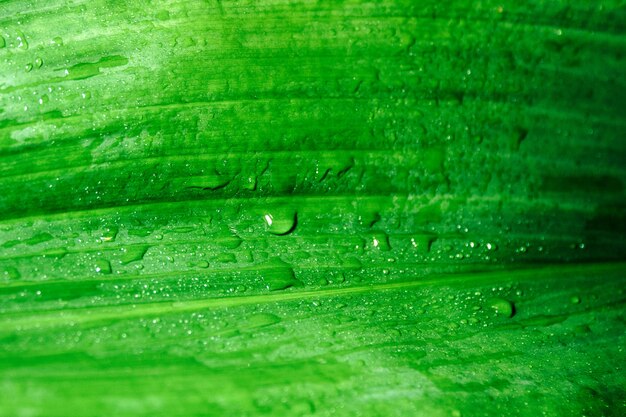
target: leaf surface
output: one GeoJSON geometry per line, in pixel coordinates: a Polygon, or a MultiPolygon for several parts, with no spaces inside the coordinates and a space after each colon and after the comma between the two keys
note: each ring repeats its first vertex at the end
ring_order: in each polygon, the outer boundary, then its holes
{"type": "Polygon", "coordinates": [[[198,415],[381,416],[624,415],[625,206],[626,8],[623,1],[503,1],[199,1],[68,2],[0,1],[0,416],[198,415]]]}

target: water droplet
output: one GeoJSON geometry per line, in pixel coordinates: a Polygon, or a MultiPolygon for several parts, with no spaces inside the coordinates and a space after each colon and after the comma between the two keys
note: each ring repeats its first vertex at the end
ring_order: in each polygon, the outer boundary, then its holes
{"type": "Polygon", "coordinates": [[[235,254],[231,253],[221,253],[214,258],[215,261],[221,263],[236,263],[237,261],[235,254]]]}
{"type": "Polygon", "coordinates": [[[235,249],[239,247],[242,243],[243,241],[239,235],[233,233],[230,236],[219,238],[218,242],[220,246],[221,246],[228,249],[235,249]]]}
{"type": "Polygon", "coordinates": [[[252,191],[256,190],[258,186],[258,180],[256,176],[247,176],[249,177],[243,179],[242,184],[242,188],[252,191]]]}
{"type": "Polygon", "coordinates": [[[209,262],[202,260],[203,261],[189,262],[188,265],[190,267],[201,268],[205,269],[209,267],[209,262]]]}
{"type": "Polygon", "coordinates": [[[509,318],[514,316],[515,312],[515,308],[514,304],[510,301],[500,298],[492,298],[487,301],[488,306],[494,310],[497,315],[509,318]]]}
{"type": "Polygon", "coordinates": [[[259,267],[266,288],[272,291],[282,290],[291,287],[303,286],[302,282],[297,279],[291,265],[278,258],[274,258],[267,262],[266,262],[259,267]]]}
{"type": "Polygon", "coordinates": [[[128,230],[128,235],[131,236],[145,237],[148,236],[152,233],[152,230],[147,228],[134,228],[128,230]]]}
{"type": "Polygon", "coordinates": [[[54,37],[51,42],[54,46],[62,46],[63,44],[63,40],[62,38],[57,36],[58,37],[54,37]]]}
{"type": "Polygon", "coordinates": [[[111,226],[113,227],[108,227],[104,229],[100,235],[99,240],[102,242],[114,242],[116,238],[119,231],[119,228],[115,226],[111,226]]]}
{"type": "Polygon", "coordinates": [[[125,265],[137,261],[142,260],[145,254],[150,247],[151,246],[145,245],[138,245],[136,246],[126,247],[122,249],[123,254],[120,259],[120,262],[125,265]]]}
{"type": "Polygon", "coordinates": [[[498,249],[497,245],[493,243],[487,243],[486,246],[487,250],[492,251],[492,250],[494,251],[498,249]]]}
{"type": "Polygon", "coordinates": [[[34,60],[34,66],[37,68],[41,68],[43,64],[43,62],[42,58],[38,57],[34,60]]]}
{"type": "Polygon", "coordinates": [[[378,211],[372,210],[364,210],[359,214],[358,219],[359,223],[368,227],[372,227],[381,220],[382,217],[378,211]]]}
{"type": "Polygon", "coordinates": [[[582,301],[581,300],[579,296],[573,296],[570,298],[570,302],[573,304],[578,304],[582,301]]]}
{"type": "Polygon", "coordinates": [[[19,272],[15,267],[10,266],[6,267],[5,267],[3,272],[2,275],[3,278],[7,278],[10,280],[16,280],[20,278],[21,278],[21,274],[19,272]]]}
{"type": "Polygon", "coordinates": [[[253,328],[264,327],[279,323],[281,322],[281,318],[273,314],[269,313],[259,313],[261,314],[256,314],[249,317],[247,321],[247,327],[253,328]]]}
{"type": "Polygon", "coordinates": [[[426,253],[430,251],[432,244],[437,238],[433,235],[425,234],[421,234],[415,236],[411,238],[411,245],[415,248],[422,253],[426,253]]]}
{"type": "Polygon", "coordinates": [[[524,128],[520,127],[515,129],[510,135],[509,140],[509,146],[511,151],[518,151],[522,143],[527,138],[529,131],[524,128]]]}
{"type": "Polygon", "coordinates": [[[33,65],[29,63],[25,65],[25,70],[26,72],[30,72],[33,68],[33,65]]]}
{"type": "Polygon", "coordinates": [[[5,48],[6,46],[6,41],[1,35],[0,37],[0,49],[5,48]]]}
{"type": "Polygon", "coordinates": [[[101,259],[96,261],[95,266],[95,271],[102,274],[111,274],[112,270],[110,262],[107,260],[101,259]]]}
{"type": "Polygon", "coordinates": [[[27,40],[25,36],[22,32],[18,32],[16,37],[17,43],[18,41],[17,48],[27,50],[29,49],[29,45],[27,40]]]}
{"type": "Polygon", "coordinates": [[[65,257],[68,253],[69,252],[67,248],[63,247],[58,247],[60,248],[52,248],[45,250],[41,252],[43,258],[44,257],[49,257],[55,259],[61,259],[65,257]]]}
{"type": "Polygon", "coordinates": [[[383,251],[390,251],[391,247],[388,235],[383,232],[378,232],[371,235],[371,239],[370,241],[372,246],[377,249],[383,251]]]}
{"type": "Polygon", "coordinates": [[[327,280],[326,280],[328,284],[340,284],[345,282],[345,275],[342,273],[331,273],[327,280]]]}
{"type": "Polygon", "coordinates": [[[277,235],[285,235],[294,231],[297,225],[297,212],[290,208],[278,208],[267,212],[263,217],[267,226],[267,230],[271,233],[277,235]]]}

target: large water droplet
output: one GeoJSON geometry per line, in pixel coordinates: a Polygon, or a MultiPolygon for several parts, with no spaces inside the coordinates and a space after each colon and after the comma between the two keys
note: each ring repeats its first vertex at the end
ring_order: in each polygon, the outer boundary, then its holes
{"type": "Polygon", "coordinates": [[[506,300],[502,298],[492,298],[487,301],[488,306],[494,310],[497,315],[509,318],[514,316],[515,312],[515,308],[514,304],[510,301],[506,300]]]}
{"type": "Polygon", "coordinates": [[[108,260],[100,259],[95,262],[95,271],[102,274],[111,274],[112,272],[111,264],[108,260]]]}
{"type": "Polygon", "coordinates": [[[436,239],[436,236],[428,234],[419,234],[411,238],[411,245],[416,248],[419,252],[424,253],[429,252],[431,248],[432,244],[436,239]]]}
{"type": "Polygon", "coordinates": [[[237,261],[235,254],[231,253],[222,253],[213,258],[213,262],[214,261],[221,263],[236,263],[237,261]]]}
{"type": "Polygon", "coordinates": [[[22,32],[18,32],[16,38],[17,43],[16,47],[22,49],[27,50],[29,49],[29,45],[27,40],[25,36],[22,32]]]}
{"type": "Polygon", "coordinates": [[[65,257],[69,252],[67,248],[63,247],[59,247],[57,248],[53,248],[47,249],[41,252],[42,257],[47,257],[55,259],[61,259],[65,257]]]}
{"type": "Polygon", "coordinates": [[[229,236],[218,238],[217,243],[218,241],[219,245],[225,248],[230,249],[235,249],[242,245],[243,240],[238,235],[233,233],[229,236]]]}
{"type": "Polygon", "coordinates": [[[7,278],[10,280],[16,280],[20,278],[21,278],[21,274],[19,272],[15,267],[9,266],[4,268],[4,272],[1,274],[0,278],[7,278]]]}
{"type": "Polygon", "coordinates": [[[267,313],[260,313],[250,316],[247,322],[247,327],[256,328],[269,326],[281,322],[281,318],[273,314],[267,313]]]}
{"type": "Polygon", "coordinates": [[[120,259],[120,262],[125,265],[136,261],[142,260],[145,254],[150,247],[151,246],[145,245],[137,245],[135,246],[127,247],[122,249],[123,254],[120,259]]]}
{"type": "Polygon", "coordinates": [[[200,261],[189,262],[188,265],[190,267],[197,268],[201,268],[205,269],[209,267],[209,262],[208,262],[204,260],[200,260],[200,261]]]}
{"type": "Polygon", "coordinates": [[[271,233],[277,235],[285,235],[294,231],[297,225],[297,213],[294,209],[288,208],[277,208],[269,211],[262,216],[267,226],[267,230],[271,233]]]}
{"type": "Polygon", "coordinates": [[[116,226],[106,227],[100,234],[99,240],[103,242],[114,242],[116,238],[119,231],[119,228],[116,226]]]}
{"type": "Polygon", "coordinates": [[[274,258],[260,266],[263,281],[264,281],[266,288],[272,291],[282,290],[290,287],[299,286],[303,286],[302,282],[297,279],[291,265],[278,258],[274,258]]]}
{"type": "Polygon", "coordinates": [[[492,251],[493,249],[493,251],[497,250],[497,245],[494,243],[488,243],[484,246],[486,246],[487,250],[492,251]]]}
{"type": "Polygon", "coordinates": [[[391,246],[389,240],[389,238],[387,234],[383,232],[378,232],[371,234],[370,245],[374,248],[378,250],[385,251],[391,251],[391,246]]]}

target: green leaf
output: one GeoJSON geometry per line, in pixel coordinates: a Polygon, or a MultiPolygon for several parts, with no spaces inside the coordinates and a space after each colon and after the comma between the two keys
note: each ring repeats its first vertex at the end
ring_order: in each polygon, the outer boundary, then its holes
{"type": "Polygon", "coordinates": [[[381,416],[622,415],[626,412],[624,366],[626,285],[625,243],[626,121],[626,9],[623,1],[438,2],[429,0],[255,1],[69,2],[8,0],[0,5],[0,416],[381,416]]]}

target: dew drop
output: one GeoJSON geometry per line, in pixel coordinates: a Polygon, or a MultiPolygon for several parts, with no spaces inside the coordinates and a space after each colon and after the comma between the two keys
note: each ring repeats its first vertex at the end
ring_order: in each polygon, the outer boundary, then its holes
{"type": "Polygon", "coordinates": [[[25,36],[22,32],[18,32],[16,39],[18,42],[17,48],[24,49],[22,50],[27,50],[29,49],[29,45],[27,40],[25,36]]]}
{"type": "Polygon", "coordinates": [[[247,322],[247,327],[256,328],[260,327],[264,327],[279,323],[281,322],[281,318],[273,314],[269,313],[261,313],[250,316],[247,322]]]}
{"type": "Polygon", "coordinates": [[[201,261],[189,262],[188,265],[189,267],[196,268],[200,268],[205,269],[209,267],[209,262],[203,260],[201,261]]]}
{"type": "Polygon", "coordinates": [[[102,242],[114,242],[116,238],[119,231],[119,228],[115,226],[111,226],[113,227],[108,227],[103,230],[100,235],[99,240],[102,242]]]}
{"type": "Polygon", "coordinates": [[[33,68],[33,65],[29,63],[25,65],[25,70],[26,72],[30,72],[33,68]]]}
{"type": "Polygon", "coordinates": [[[273,258],[260,266],[261,273],[263,282],[265,283],[265,287],[271,291],[283,290],[292,287],[303,286],[302,282],[297,279],[291,265],[278,258],[273,258]]]}
{"type": "Polygon", "coordinates": [[[41,68],[43,64],[43,62],[42,58],[38,57],[34,60],[34,66],[37,68],[41,68]]]}
{"type": "Polygon", "coordinates": [[[269,211],[262,216],[266,224],[268,232],[275,235],[286,235],[293,232],[297,225],[297,212],[290,208],[280,208],[269,211]]]}
{"type": "Polygon", "coordinates": [[[391,251],[391,246],[389,240],[389,238],[387,234],[383,232],[372,233],[370,241],[371,246],[378,250],[385,251],[391,251]]]}
{"type": "Polygon", "coordinates": [[[425,253],[429,252],[431,248],[433,243],[436,239],[435,235],[423,234],[412,236],[411,241],[411,245],[415,248],[421,253],[425,253]]]}
{"type": "Polygon", "coordinates": [[[65,257],[68,253],[69,252],[67,248],[63,247],[58,247],[60,248],[52,248],[42,251],[41,253],[43,257],[49,257],[55,259],[61,259],[65,257]]]}
{"type": "Polygon", "coordinates": [[[214,258],[214,262],[215,261],[219,263],[236,263],[237,261],[235,254],[231,253],[221,253],[214,258]]]}
{"type": "Polygon", "coordinates": [[[3,273],[2,272],[2,277],[7,278],[10,280],[16,280],[20,278],[21,278],[21,274],[19,272],[16,267],[8,266],[10,267],[5,267],[3,273]]]}
{"type": "Polygon", "coordinates": [[[370,209],[365,209],[358,215],[358,220],[360,224],[370,228],[380,221],[382,217],[378,211],[370,209]]]}
{"type": "Polygon", "coordinates": [[[256,176],[249,176],[243,180],[242,187],[247,190],[252,191],[256,190],[258,186],[258,180],[256,176]]]}
{"type": "Polygon", "coordinates": [[[493,309],[497,315],[509,318],[514,316],[515,312],[515,308],[514,304],[510,301],[506,300],[502,298],[492,298],[487,301],[489,307],[493,309]]]}
{"type": "Polygon", "coordinates": [[[112,270],[110,262],[107,260],[101,259],[96,261],[95,266],[95,271],[102,274],[111,274],[112,270]]]}
{"type": "Polygon", "coordinates": [[[327,280],[328,284],[340,284],[345,282],[345,275],[342,273],[331,273],[327,280]]]}
{"type": "Polygon", "coordinates": [[[145,245],[138,245],[134,246],[122,248],[123,255],[122,255],[120,260],[123,265],[128,264],[137,261],[142,260],[145,254],[151,246],[145,245]]]}
{"type": "Polygon", "coordinates": [[[219,245],[230,250],[238,248],[242,243],[243,241],[239,235],[233,233],[229,236],[220,238],[219,237],[217,241],[219,245]]]}

